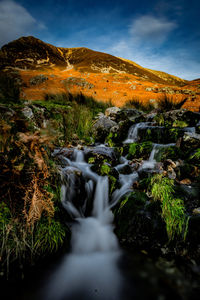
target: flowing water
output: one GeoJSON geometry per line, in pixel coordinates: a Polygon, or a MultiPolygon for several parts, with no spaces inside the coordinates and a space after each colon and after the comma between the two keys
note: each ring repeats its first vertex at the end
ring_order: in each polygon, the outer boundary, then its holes
{"type": "MultiPolygon", "coordinates": [[[[146,267],[146,261],[137,254],[126,264],[126,268],[133,273],[130,286],[126,285],[127,280],[124,276],[123,268],[120,264],[121,259],[124,255],[119,247],[117,239],[113,231],[113,215],[111,210],[123,196],[133,191],[133,183],[138,180],[139,175],[131,165],[129,160],[125,157],[120,157],[120,164],[114,167],[119,174],[119,183],[120,187],[109,196],[109,182],[107,176],[100,176],[92,170],[92,165],[86,162],[85,158],[88,148],[83,151],[75,149],[71,149],[71,157],[65,153],[70,149],[62,149],[62,151],[58,150],[54,153],[60,160],[62,166],[60,169],[62,182],[61,193],[61,201],[64,208],[71,218],[71,249],[70,253],[65,255],[50,274],[36,297],[23,295],[15,299],[52,300],[113,300],[150,299],[154,300],[159,299],[168,299],[175,295],[176,299],[180,299],[173,290],[166,288],[165,290],[158,288],[161,279],[166,284],[168,278],[160,279],[154,265],[148,262],[146,267]],[[122,174],[125,167],[129,168],[130,174],[122,174]],[[130,292],[130,296],[124,292],[127,286],[130,292]],[[138,285],[138,293],[136,290],[136,285],[138,285]],[[151,290],[153,286],[157,291],[151,290]],[[133,265],[130,264],[133,259],[133,265]],[[144,285],[147,289],[143,289],[144,285]]],[[[148,160],[143,162],[138,172],[142,170],[148,171],[155,170],[156,166],[156,158],[159,151],[164,147],[174,146],[174,144],[154,144],[148,160]]],[[[138,129],[148,127],[151,123],[139,123],[130,128],[127,139],[124,143],[130,143],[138,140],[138,129]]],[[[110,150],[101,144],[98,150],[108,154],[110,150]]]]}
{"type": "Polygon", "coordinates": [[[118,263],[121,253],[116,236],[113,232],[113,216],[111,209],[119,200],[123,196],[132,190],[133,183],[138,177],[136,171],[129,175],[120,174],[120,188],[114,192],[111,198],[111,202],[109,202],[109,185],[107,176],[102,177],[98,175],[91,170],[91,165],[85,162],[84,157],[85,152],[75,149],[71,160],[64,156],[60,157],[64,165],[61,171],[62,179],[63,183],[61,191],[61,200],[64,207],[75,222],[72,227],[71,250],[71,254],[66,255],[58,268],[50,279],[45,291],[42,296],[43,299],[52,300],[56,299],[60,300],[64,299],[113,300],[121,299],[121,293],[123,285],[123,278],[118,267],[118,263]],[[76,192],[76,179],[77,173],[85,178],[85,186],[86,196],[84,201],[81,205],[77,205],[76,192]],[[87,201],[94,195],[92,211],[86,217],[87,205],[87,201]]]}
{"type": "Polygon", "coordinates": [[[139,169],[139,171],[144,170],[154,170],[156,166],[157,162],[156,157],[160,150],[164,148],[169,148],[167,147],[175,146],[175,144],[174,143],[166,144],[155,144],[157,143],[153,144],[153,148],[151,152],[148,160],[147,161],[143,161],[142,165],[139,169]]]}

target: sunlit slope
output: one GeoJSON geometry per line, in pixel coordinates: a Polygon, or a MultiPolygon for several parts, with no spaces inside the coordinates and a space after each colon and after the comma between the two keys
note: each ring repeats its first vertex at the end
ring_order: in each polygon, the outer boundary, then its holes
{"type": "Polygon", "coordinates": [[[186,81],[182,79],[164,72],[147,69],[134,62],[104,53],[91,50],[83,47],[75,48],[63,48],[53,46],[33,37],[23,37],[2,47],[0,51],[0,67],[2,72],[17,72],[21,77],[21,97],[29,100],[44,99],[47,93],[51,93],[55,94],[68,92],[75,93],[81,92],[98,100],[111,101],[116,105],[121,106],[131,99],[137,99],[141,101],[155,103],[159,97],[165,93],[177,100],[187,97],[185,107],[194,110],[199,110],[200,92],[198,81],[186,81]]]}

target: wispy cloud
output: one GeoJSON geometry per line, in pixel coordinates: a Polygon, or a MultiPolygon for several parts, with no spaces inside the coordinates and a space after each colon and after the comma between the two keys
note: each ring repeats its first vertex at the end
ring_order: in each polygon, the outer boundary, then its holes
{"type": "Polygon", "coordinates": [[[168,49],[161,51],[155,51],[155,49],[150,47],[139,47],[133,43],[132,39],[125,39],[125,38],[115,43],[110,47],[107,48],[107,52],[117,56],[129,59],[139,64],[144,67],[152,69],[157,70],[163,71],[185,79],[191,80],[197,78],[199,78],[200,62],[197,62],[195,58],[193,59],[187,51],[182,48],[168,49]]]}
{"type": "Polygon", "coordinates": [[[133,20],[132,24],[130,26],[130,32],[135,42],[142,43],[153,43],[160,44],[164,42],[168,37],[169,33],[173,31],[177,26],[177,24],[173,21],[167,20],[166,18],[162,17],[158,17],[151,15],[142,15],[133,20]]]}
{"type": "Polygon", "coordinates": [[[42,30],[40,29],[45,29],[45,25],[41,22],[37,22],[37,20],[22,6],[14,1],[10,0],[4,0],[0,2],[0,46],[1,46],[6,43],[23,35],[27,35],[32,33],[35,29],[42,30]]]}

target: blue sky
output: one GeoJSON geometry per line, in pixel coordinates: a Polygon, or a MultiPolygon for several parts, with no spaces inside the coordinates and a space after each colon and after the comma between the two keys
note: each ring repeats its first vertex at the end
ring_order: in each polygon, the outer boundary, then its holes
{"type": "Polygon", "coordinates": [[[200,1],[196,0],[173,0],[163,1],[145,0],[141,1],[129,0],[51,0],[23,0],[19,1],[7,0],[0,0],[0,46],[21,36],[33,35],[41,39],[46,42],[59,46],[66,47],[87,47],[91,49],[101,51],[132,60],[145,67],[164,71],[186,79],[200,78],[200,1]]]}

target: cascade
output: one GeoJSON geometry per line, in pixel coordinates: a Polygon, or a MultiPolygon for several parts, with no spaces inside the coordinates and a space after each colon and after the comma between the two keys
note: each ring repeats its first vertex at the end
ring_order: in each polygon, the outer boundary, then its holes
{"type": "Polygon", "coordinates": [[[62,182],[61,195],[61,201],[63,206],[74,221],[71,229],[72,233],[71,244],[71,253],[65,256],[60,266],[56,271],[50,280],[43,299],[48,300],[76,299],[93,300],[114,300],[121,299],[120,295],[123,279],[117,264],[121,254],[117,239],[113,231],[113,215],[111,209],[119,200],[123,196],[132,191],[133,182],[138,178],[136,171],[129,175],[120,174],[119,179],[121,187],[113,192],[110,202],[109,199],[109,182],[107,176],[100,176],[91,170],[91,165],[86,162],[84,158],[84,152],[80,150],[74,149],[72,159],[67,158],[64,154],[59,156],[63,164],[61,171],[62,182]],[[84,203],[78,206],[76,196],[76,182],[75,178],[78,171],[85,178],[85,189],[86,195],[84,203]],[[89,216],[85,215],[87,204],[87,200],[94,194],[93,207],[89,216]]]}

